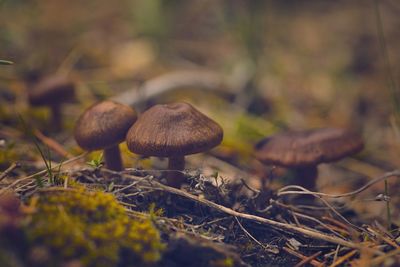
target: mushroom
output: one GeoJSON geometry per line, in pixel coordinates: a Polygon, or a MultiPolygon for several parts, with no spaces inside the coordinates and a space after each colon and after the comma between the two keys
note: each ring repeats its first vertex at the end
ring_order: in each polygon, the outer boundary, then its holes
{"type": "Polygon", "coordinates": [[[79,146],[89,151],[104,149],[104,153],[105,163],[108,169],[116,171],[121,171],[123,167],[119,148],[119,144],[123,141],[128,130],[137,119],[137,115],[135,110],[126,105],[111,101],[102,101],[90,107],[81,115],[76,124],[74,134],[75,139],[79,146]]]}
{"type": "Polygon", "coordinates": [[[184,156],[206,151],[216,146],[221,143],[223,136],[223,130],[218,124],[200,112],[191,105],[183,102],[181,103],[176,103],[156,105],[144,112],[133,126],[129,129],[126,139],[129,150],[135,153],[147,156],[168,157],[169,161],[168,170],[174,170],[167,173],[167,181],[170,186],[178,187],[184,182],[184,178],[181,172],[185,167],[184,156]]]}
{"type": "Polygon", "coordinates": [[[46,106],[50,107],[52,115],[51,123],[55,130],[59,131],[62,127],[61,105],[66,102],[75,100],[75,86],[73,81],[65,76],[59,75],[54,75],[43,79],[34,86],[28,91],[28,97],[29,103],[33,106],[46,106]]]}
{"type": "Polygon", "coordinates": [[[294,170],[298,179],[297,183],[307,189],[314,190],[318,173],[317,168],[317,164],[336,161],[352,154],[354,154],[362,150],[364,146],[362,138],[357,134],[344,129],[332,128],[317,129],[302,131],[281,133],[264,139],[257,143],[255,147],[256,152],[254,156],[264,164],[271,164],[288,168],[294,170]]]}

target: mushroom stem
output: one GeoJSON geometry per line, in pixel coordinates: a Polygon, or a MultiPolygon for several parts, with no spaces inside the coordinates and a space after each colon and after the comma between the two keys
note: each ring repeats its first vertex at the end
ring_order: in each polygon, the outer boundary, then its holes
{"type": "Polygon", "coordinates": [[[293,169],[296,175],[296,184],[301,186],[309,190],[314,191],[316,190],[316,181],[318,174],[317,166],[315,165],[311,165],[307,166],[297,167],[293,169]]]}
{"type": "Polygon", "coordinates": [[[177,188],[179,188],[181,185],[185,180],[185,178],[181,171],[184,170],[185,165],[184,156],[177,156],[173,157],[169,157],[169,162],[168,166],[169,172],[167,173],[167,177],[166,177],[168,185],[177,188]]]}
{"type": "Polygon", "coordinates": [[[55,131],[60,131],[62,128],[62,118],[61,109],[59,104],[54,104],[50,106],[51,112],[51,119],[52,127],[53,127],[55,131]]]}
{"type": "Polygon", "coordinates": [[[111,170],[116,171],[121,171],[123,170],[123,166],[119,148],[118,144],[104,149],[104,156],[106,167],[111,170]]]}

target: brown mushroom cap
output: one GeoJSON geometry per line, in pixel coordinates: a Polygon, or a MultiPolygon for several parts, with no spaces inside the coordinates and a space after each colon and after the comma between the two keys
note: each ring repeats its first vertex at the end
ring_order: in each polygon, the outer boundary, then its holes
{"type": "Polygon", "coordinates": [[[298,167],[310,165],[316,165],[320,163],[336,161],[344,157],[358,152],[362,150],[364,145],[362,138],[357,134],[343,129],[331,128],[323,128],[304,131],[294,132],[289,132],[275,135],[262,140],[255,146],[257,159],[266,164],[274,164],[286,167],[298,167]]]}
{"type": "Polygon", "coordinates": [[[197,110],[191,105],[187,103],[170,103],[172,104],[156,105],[149,109],[140,116],[138,120],[129,130],[126,138],[128,147],[132,152],[147,156],[171,157],[199,153],[208,150],[221,143],[223,136],[223,130],[218,124],[197,110]]]}
{"type": "Polygon", "coordinates": [[[111,101],[103,101],[90,107],[81,115],[76,124],[74,135],[77,142],[81,147],[89,151],[103,149],[118,144],[123,141],[128,130],[137,119],[137,114],[133,109],[126,105],[111,101]]]}
{"type": "Polygon", "coordinates": [[[75,89],[74,82],[70,79],[65,76],[61,75],[55,75],[45,78],[41,81],[35,86],[29,90],[28,94],[28,98],[31,105],[37,106],[57,104],[63,102],[72,101],[75,97],[75,89]]]}

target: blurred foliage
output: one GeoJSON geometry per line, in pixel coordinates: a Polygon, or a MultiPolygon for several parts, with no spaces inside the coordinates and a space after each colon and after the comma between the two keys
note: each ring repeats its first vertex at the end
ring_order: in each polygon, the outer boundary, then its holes
{"type": "Polygon", "coordinates": [[[14,148],[15,147],[15,143],[13,142],[8,143],[4,144],[6,145],[0,146],[0,166],[1,168],[5,168],[13,162],[17,161],[18,157],[18,156],[14,148]]]}
{"type": "Polygon", "coordinates": [[[0,60],[0,65],[11,65],[14,63],[12,61],[4,60],[0,60]]]}

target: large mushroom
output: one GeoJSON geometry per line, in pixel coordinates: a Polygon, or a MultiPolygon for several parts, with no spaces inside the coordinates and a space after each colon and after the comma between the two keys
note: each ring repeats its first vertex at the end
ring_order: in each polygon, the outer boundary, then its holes
{"type": "Polygon", "coordinates": [[[297,180],[297,184],[305,187],[311,190],[315,190],[316,180],[318,174],[317,167],[318,164],[336,161],[345,157],[356,153],[362,150],[364,145],[362,138],[357,134],[344,129],[332,128],[317,129],[302,131],[281,133],[261,140],[255,147],[255,151],[256,158],[265,164],[285,167],[294,170],[297,180]]]}
{"type": "Polygon", "coordinates": [[[103,101],[90,107],[81,115],[76,124],[74,135],[79,146],[89,151],[104,149],[104,157],[107,168],[111,170],[119,171],[123,169],[122,161],[119,148],[119,144],[123,141],[128,130],[136,120],[137,116],[135,110],[126,105],[111,101],[103,101]]]}
{"type": "Polygon", "coordinates": [[[169,170],[177,170],[171,171],[167,174],[167,181],[170,186],[178,187],[184,182],[184,178],[181,172],[185,167],[184,156],[206,151],[216,146],[221,143],[223,136],[223,130],[218,124],[200,112],[191,105],[187,103],[172,103],[170,104],[156,105],[144,112],[133,126],[129,130],[126,139],[128,147],[132,152],[146,156],[169,157],[169,170]]]}
{"type": "Polygon", "coordinates": [[[60,130],[62,127],[62,123],[61,108],[62,104],[75,100],[75,85],[73,81],[69,78],[63,75],[55,75],[44,78],[31,88],[29,88],[28,95],[28,100],[31,106],[48,106],[51,110],[52,120],[51,118],[52,125],[55,130],[60,130]]]}

